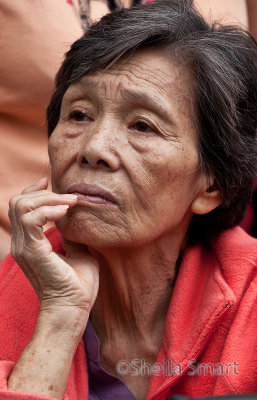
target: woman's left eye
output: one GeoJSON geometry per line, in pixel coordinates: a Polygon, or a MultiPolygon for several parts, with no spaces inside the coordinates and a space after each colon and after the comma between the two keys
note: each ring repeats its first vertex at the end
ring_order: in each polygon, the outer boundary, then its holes
{"type": "Polygon", "coordinates": [[[134,123],[132,128],[138,131],[143,133],[154,132],[155,130],[152,126],[147,123],[143,121],[139,121],[135,123],[134,123]]]}
{"type": "Polygon", "coordinates": [[[90,119],[85,112],[79,110],[75,110],[71,112],[69,116],[70,119],[80,122],[78,121],[85,121],[90,119]]]}

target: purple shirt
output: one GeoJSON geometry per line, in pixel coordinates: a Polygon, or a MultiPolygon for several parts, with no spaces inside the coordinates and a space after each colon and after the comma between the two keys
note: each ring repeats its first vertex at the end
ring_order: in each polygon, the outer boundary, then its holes
{"type": "Polygon", "coordinates": [[[88,320],[87,326],[84,335],[84,340],[86,351],[88,368],[89,382],[89,400],[114,400],[118,399],[127,400],[135,400],[135,398],[123,382],[117,377],[106,372],[101,365],[100,358],[100,344],[90,320],[88,320]]]}

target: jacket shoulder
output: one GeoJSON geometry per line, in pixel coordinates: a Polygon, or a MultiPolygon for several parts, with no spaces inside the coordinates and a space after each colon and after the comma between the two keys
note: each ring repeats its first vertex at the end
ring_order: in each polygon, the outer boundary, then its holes
{"type": "Polygon", "coordinates": [[[243,262],[244,267],[252,270],[257,269],[257,240],[249,235],[240,227],[236,227],[228,230],[219,235],[213,243],[213,247],[215,251],[217,256],[223,263],[228,264],[230,263],[235,268],[239,267],[240,262],[243,262]]]}
{"type": "Polygon", "coordinates": [[[250,236],[242,229],[239,227],[234,228],[223,232],[213,243],[213,248],[221,270],[223,277],[236,296],[236,303],[239,305],[246,293],[254,291],[257,295],[257,239],[250,236]]]}

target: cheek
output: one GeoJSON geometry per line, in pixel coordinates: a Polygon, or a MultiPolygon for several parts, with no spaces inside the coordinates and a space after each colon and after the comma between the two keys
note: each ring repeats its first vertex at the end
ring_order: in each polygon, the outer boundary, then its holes
{"type": "Polygon", "coordinates": [[[144,157],[142,164],[143,174],[138,173],[141,185],[138,185],[136,209],[138,214],[141,213],[141,219],[150,224],[154,223],[154,229],[158,230],[158,226],[161,229],[168,224],[179,224],[188,210],[195,195],[196,185],[198,174],[197,170],[198,166],[198,156],[197,151],[193,148],[188,151],[189,149],[176,146],[168,147],[167,146],[151,152],[151,157],[144,157]]]}
{"type": "Polygon", "coordinates": [[[58,183],[63,176],[65,172],[73,161],[75,152],[74,147],[68,140],[64,138],[59,138],[55,136],[50,137],[48,147],[49,156],[51,168],[52,185],[53,189],[57,191],[58,183]]]}
{"type": "Polygon", "coordinates": [[[142,154],[136,158],[135,168],[129,182],[133,182],[132,189],[132,200],[127,203],[129,208],[124,214],[126,218],[126,230],[130,235],[130,237],[138,241],[143,239],[147,241],[154,239],[163,233],[182,228],[187,227],[187,222],[191,218],[190,209],[190,205],[193,200],[196,186],[197,176],[198,157],[197,152],[193,149],[188,152],[187,149],[175,146],[167,147],[166,143],[164,146],[155,146],[148,149],[149,151],[142,154]]]}
{"type": "Polygon", "coordinates": [[[148,190],[148,192],[156,197],[165,196],[170,196],[175,197],[185,191],[192,191],[196,181],[196,173],[199,163],[198,154],[195,148],[173,144],[157,147],[153,150],[148,152],[142,160],[143,172],[141,176],[144,186],[144,188],[148,190]]]}
{"type": "Polygon", "coordinates": [[[190,204],[193,199],[195,195],[197,178],[198,178],[198,168],[199,164],[198,155],[193,149],[189,154],[184,148],[176,159],[172,159],[167,163],[166,168],[166,175],[163,180],[163,185],[167,185],[167,195],[172,197],[176,200],[177,208],[182,207],[186,208],[190,204]]]}

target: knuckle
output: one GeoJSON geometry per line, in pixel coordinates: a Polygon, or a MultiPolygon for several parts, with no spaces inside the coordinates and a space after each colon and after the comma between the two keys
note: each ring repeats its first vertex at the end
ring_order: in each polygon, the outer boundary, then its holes
{"type": "Polygon", "coordinates": [[[20,263],[22,258],[22,252],[20,248],[16,243],[12,241],[11,246],[11,247],[10,251],[13,258],[16,262],[20,263]]]}
{"type": "Polygon", "coordinates": [[[33,219],[41,219],[41,216],[45,213],[45,209],[46,207],[44,206],[42,206],[33,210],[28,214],[30,214],[30,218],[33,219]]]}
{"type": "Polygon", "coordinates": [[[25,198],[21,196],[17,199],[16,204],[16,211],[18,211],[20,213],[24,213],[30,209],[31,207],[29,203],[28,199],[25,198]]]}
{"type": "Polygon", "coordinates": [[[38,226],[47,222],[47,218],[45,214],[46,214],[47,207],[40,207],[40,208],[32,210],[26,213],[25,213],[20,216],[20,221],[22,228],[23,226],[24,231],[26,231],[30,228],[38,227],[38,226]]]}
{"type": "Polygon", "coordinates": [[[20,196],[14,196],[10,198],[9,203],[9,210],[13,209],[14,208],[15,208],[16,203],[19,197],[20,196]]]}
{"type": "Polygon", "coordinates": [[[22,215],[21,214],[20,221],[22,226],[25,227],[31,224],[31,213],[27,213],[22,215]]]}

